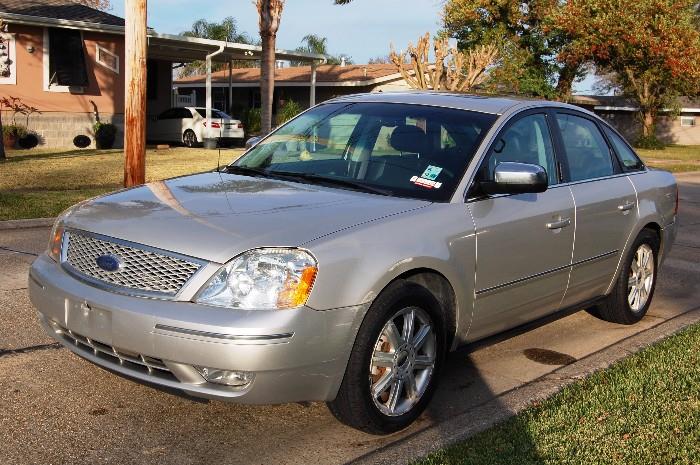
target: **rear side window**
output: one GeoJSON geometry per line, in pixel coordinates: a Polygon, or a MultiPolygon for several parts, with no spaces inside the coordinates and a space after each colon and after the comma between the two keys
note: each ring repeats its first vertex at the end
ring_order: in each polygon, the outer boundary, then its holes
{"type": "Polygon", "coordinates": [[[545,114],[533,114],[521,118],[507,128],[499,135],[481,169],[480,177],[485,180],[493,180],[496,166],[503,162],[516,162],[540,165],[547,171],[549,185],[558,184],[556,166],[551,138],[545,114]]]}
{"type": "Polygon", "coordinates": [[[607,144],[595,123],[585,118],[569,114],[557,113],[557,122],[561,133],[568,165],[571,182],[608,176],[612,175],[614,171],[610,150],[607,144]]]}
{"type": "Polygon", "coordinates": [[[625,171],[638,171],[643,169],[644,165],[631,148],[625,143],[623,139],[610,129],[606,127],[604,129],[616,152],[622,164],[625,171]]]}

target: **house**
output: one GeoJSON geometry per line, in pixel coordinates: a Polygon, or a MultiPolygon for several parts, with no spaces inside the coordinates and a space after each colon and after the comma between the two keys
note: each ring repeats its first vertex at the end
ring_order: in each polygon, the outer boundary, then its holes
{"type": "MultiPolygon", "coordinates": [[[[656,135],[662,141],[669,144],[692,145],[700,145],[700,99],[694,99],[682,96],[679,100],[679,108],[674,111],[669,109],[661,113],[657,120],[656,135]]],[[[637,104],[628,98],[620,96],[591,96],[579,95],[573,97],[572,103],[587,109],[597,114],[614,126],[630,141],[634,141],[640,137],[641,125],[638,119],[637,104]]]]}
{"type": "MultiPolygon", "coordinates": [[[[124,19],[80,4],[70,0],[0,0],[0,17],[7,26],[5,31],[0,31],[0,96],[16,97],[24,104],[35,108],[39,111],[26,117],[15,118],[17,123],[28,125],[28,129],[36,133],[42,145],[50,147],[73,147],[73,139],[79,135],[93,136],[92,127],[96,121],[111,122],[123,130],[125,93],[124,86],[124,19]]],[[[262,48],[249,45],[164,34],[148,29],[147,90],[147,117],[153,117],[173,105],[173,65],[209,58],[216,62],[229,63],[233,60],[260,60],[262,48]]],[[[317,62],[324,60],[324,55],[293,52],[281,50],[277,54],[281,59],[317,62]]],[[[12,122],[13,113],[3,108],[3,123],[12,122]]],[[[124,133],[120,131],[116,141],[121,144],[124,133]]]]}
{"type": "MultiPolygon", "coordinates": [[[[362,65],[326,65],[277,68],[275,72],[275,89],[273,113],[287,100],[294,100],[303,107],[309,106],[311,99],[311,90],[309,86],[315,70],[315,101],[323,101],[341,95],[366,92],[385,92],[410,90],[409,86],[393,64],[366,64],[362,65]]],[[[259,88],[260,68],[233,68],[230,73],[228,69],[212,73],[213,107],[231,112],[234,116],[245,109],[260,106],[260,93],[259,88]]],[[[206,76],[200,75],[176,79],[174,83],[175,93],[180,96],[190,96],[192,105],[203,105],[205,100],[205,90],[206,76]]]]}

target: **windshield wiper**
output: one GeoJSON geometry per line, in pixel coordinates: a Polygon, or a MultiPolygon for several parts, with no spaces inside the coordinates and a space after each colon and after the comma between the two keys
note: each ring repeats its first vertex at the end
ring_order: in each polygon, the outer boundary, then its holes
{"type": "Polygon", "coordinates": [[[375,194],[389,196],[393,194],[390,191],[374,187],[361,182],[348,179],[327,177],[312,173],[297,172],[277,171],[270,171],[266,174],[273,176],[277,176],[281,178],[287,178],[293,180],[301,180],[316,184],[335,186],[340,186],[375,194]]]}
{"type": "Polygon", "coordinates": [[[244,166],[236,165],[229,165],[222,168],[221,171],[226,173],[247,175],[251,176],[262,177],[272,177],[268,172],[262,169],[258,168],[253,168],[244,166]]]}

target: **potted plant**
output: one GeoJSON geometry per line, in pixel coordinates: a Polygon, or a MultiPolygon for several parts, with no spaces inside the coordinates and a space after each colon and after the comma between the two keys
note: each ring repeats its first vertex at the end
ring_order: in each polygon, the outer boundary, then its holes
{"type": "Polygon", "coordinates": [[[97,121],[94,126],[94,132],[96,147],[99,149],[111,149],[113,146],[116,138],[117,128],[114,124],[110,123],[104,123],[97,121]]]}
{"type": "Polygon", "coordinates": [[[13,124],[9,125],[2,126],[3,143],[5,147],[10,148],[14,147],[19,139],[25,137],[27,134],[26,128],[24,126],[13,124]]]}

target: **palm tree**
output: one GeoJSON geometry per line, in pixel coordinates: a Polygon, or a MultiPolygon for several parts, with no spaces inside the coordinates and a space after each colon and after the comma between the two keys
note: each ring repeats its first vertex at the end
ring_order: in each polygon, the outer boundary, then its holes
{"type": "MultiPolygon", "coordinates": [[[[344,58],[346,64],[353,64],[352,59],[346,55],[331,55],[328,51],[327,42],[327,38],[312,34],[308,34],[302,38],[302,43],[305,44],[295,49],[296,51],[310,53],[327,55],[326,64],[335,65],[341,64],[344,58]]],[[[291,60],[291,66],[301,66],[305,64],[304,62],[291,60]]]]}
{"type": "MultiPolygon", "coordinates": [[[[204,19],[200,19],[194,22],[190,30],[180,34],[183,36],[249,44],[254,44],[254,41],[247,33],[239,31],[237,21],[232,17],[226,17],[220,23],[214,22],[210,22],[204,19]]],[[[201,60],[196,60],[185,65],[179,72],[180,77],[202,74],[206,72],[205,62],[201,60]]],[[[247,67],[251,64],[245,60],[238,62],[234,62],[234,67],[247,67]]],[[[224,68],[224,63],[212,63],[212,71],[217,71],[224,68]]]]}
{"type": "Polygon", "coordinates": [[[270,133],[272,126],[272,111],[274,91],[275,55],[275,50],[276,36],[279,26],[284,5],[284,0],[256,0],[256,5],[259,16],[259,28],[261,40],[262,53],[261,68],[261,132],[264,134],[270,133]]]}

